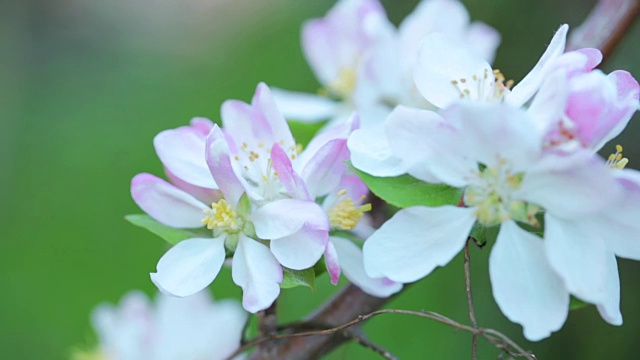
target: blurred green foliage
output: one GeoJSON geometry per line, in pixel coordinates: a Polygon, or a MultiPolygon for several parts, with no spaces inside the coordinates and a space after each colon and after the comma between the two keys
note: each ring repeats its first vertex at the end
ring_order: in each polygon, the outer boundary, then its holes
{"type": "MultiPolygon", "coordinates": [[[[8,0],[0,13],[1,82],[0,87],[0,215],[3,237],[0,250],[0,359],[67,359],[72,347],[91,345],[94,339],[89,321],[90,311],[101,301],[116,302],[130,289],[141,289],[151,295],[156,291],[148,276],[169,244],[124,220],[124,214],[141,213],[129,196],[129,180],[138,172],[163,173],[152,146],[152,137],[162,130],[184,125],[194,116],[206,116],[218,121],[220,103],[230,98],[249,100],[258,82],[295,90],[314,91],[319,87],[303,58],[299,45],[299,27],[308,18],[322,16],[332,4],[326,1],[215,2],[214,10],[198,11],[195,0],[173,4],[170,11],[161,11],[171,2],[8,0]]],[[[492,297],[487,268],[490,246],[472,250],[472,272],[477,319],[481,326],[497,328],[544,359],[637,358],[635,347],[640,327],[640,286],[637,280],[640,264],[620,259],[624,326],[615,328],[602,321],[592,306],[571,313],[565,327],[549,339],[533,344],[523,340],[520,327],[509,322],[499,311],[492,297]]],[[[489,23],[500,30],[504,38],[495,63],[509,78],[520,79],[535,62],[556,28],[565,21],[576,27],[585,16],[594,1],[514,0],[465,1],[473,17],[489,23]]],[[[364,327],[369,337],[403,359],[470,357],[470,335],[424,319],[383,314],[364,327]]],[[[466,324],[467,318],[462,261],[461,257],[409,288],[388,307],[436,311],[466,324]]],[[[317,291],[301,287],[284,291],[279,303],[281,322],[293,321],[305,315],[335,292],[325,273],[317,281],[317,291]]],[[[604,69],[623,68],[640,77],[639,27],[635,26],[604,69]]],[[[633,167],[639,168],[640,148],[636,135],[640,130],[637,117],[621,141],[633,167]]],[[[223,270],[211,289],[218,298],[240,297],[240,289],[232,284],[229,270],[223,270]]],[[[367,359],[376,356],[369,351],[351,343],[327,357],[331,359],[367,359]]],[[[411,10],[416,1],[383,1],[396,24],[411,10]]],[[[478,351],[482,359],[496,359],[499,351],[482,340],[478,351]]]]}

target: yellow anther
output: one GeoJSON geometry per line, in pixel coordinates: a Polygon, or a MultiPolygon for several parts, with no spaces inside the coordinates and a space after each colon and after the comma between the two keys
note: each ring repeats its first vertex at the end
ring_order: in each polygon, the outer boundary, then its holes
{"type": "Polygon", "coordinates": [[[460,82],[464,84],[465,82],[466,84],[466,79],[465,78],[461,78],[460,81],[460,82]]]}
{"type": "Polygon", "coordinates": [[[248,148],[248,144],[245,142],[243,142],[241,147],[244,149],[248,148]]]}
{"type": "MultiPolygon", "coordinates": [[[[371,204],[368,203],[357,207],[349,196],[338,201],[328,212],[331,227],[346,230],[350,230],[354,228],[359,220],[363,215],[364,212],[371,210],[371,204]]],[[[342,197],[347,194],[345,189],[338,192],[338,197],[342,197]]]]}
{"type": "Polygon", "coordinates": [[[260,148],[263,148],[265,146],[264,142],[260,141],[258,144],[259,149],[260,148]]]}
{"type": "Polygon", "coordinates": [[[616,145],[616,153],[608,155],[607,165],[612,168],[617,169],[621,169],[625,168],[629,161],[628,159],[623,157],[622,150],[623,152],[623,147],[620,145],[616,145]]]}
{"type": "Polygon", "coordinates": [[[208,229],[218,229],[233,232],[237,231],[239,227],[238,217],[237,214],[226,201],[224,198],[219,201],[211,204],[211,209],[206,209],[202,212],[206,215],[202,220],[202,223],[206,225],[208,229]]]}
{"type": "Polygon", "coordinates": [[[237,155],[233,157],[235,158],[234,159],[237,161],[241,160],[239,159],[241,158],[237,155]]]}
{"type": "Polygon", "coordinates": [[[458,84],[458,81],[454,80],[453,79],[451,83],[455,86],[459,85],[458,84]]]}

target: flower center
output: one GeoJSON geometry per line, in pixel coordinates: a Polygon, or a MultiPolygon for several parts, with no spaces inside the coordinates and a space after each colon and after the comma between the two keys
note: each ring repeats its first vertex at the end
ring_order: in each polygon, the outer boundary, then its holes
{"type": "MultiPolygon", "coordinates": [[[[360,206],[356,206],[351,197],[345,197],[347,191],[344,189],[338,192],[338,198],[335,204],[329,209],[328,214],[331,227],[343,230],[350,230],[354,228],[365,211],[371,211],[371,204],[368,203],[360,206]]],[[[364,200],[364,196],[361,200],[364,200]]]]}
{"type": "Polygon", "coordinates": [[[623,169],[627,165],[629,161],[628,159],[623,157],[622,150],[623,152],[623,147],[620,145],[616,145],[616,153],[609,155],[607,162],[608,166],[614,169],[623,169]]]}
{"type": "Polygon", "coordinates": [[[470,184],[466,189],[464,196],[464,203],[469,206],[473,206],[477,207],[476,215],[479,222],[486,226],[490,226],[497,225],[507,220],[511,219],[529,224],[533,226],[540,226],[535,216],[539,209],[536,205],[527,203],[524,201],[515,197],[515,192],[520,188],[524,175],[523,173],[513,173],[507,163],[504,159],[500,159],[496,167],[487,167],[474,174],[470,184]]]}
{"type": "MultiPolygon", "coordinates": [[[[238,154],[234,157],[235,161],[239,163],[244,171],[243,178],[262,195],[265,200],[271,200],[281,198],[286,193],[278,179],[278,174],[274,169],[270,156],[271,146],[267,146],[264,142],[260,141],[257,145],[252,147],[245,143],[240,146],[238,154]]],[[[282,140],[278,142],[281,145],[293,162],[301,151],[301,145],[288,145],[282,140]]]]}
{"type": "Polygon", "coordinates": [[[206,225],[208,229],[215,230],[221,230],[228,233],[238,233],[241,227],[242,222],[236,211],[234,211],[224,198],[219,201],[211,204],[211,209],[206,209],[202,212],[206,215],[202,220],[202,223],[206,225]]]}
{"type": "Polygon", "coordinates": [[[513,80],[505,81],[504,75],[497,69],[493,70],[493,78],[489,78],[489,69],[484,69],[484,73],[480,76],[474,75],[469,79],[463,78],[452,80],[451,83],[459,94],[460,99],[464,99],[483,102],[500,102],[508,92],[514,83],[513,80]]]}
{"type": "Polygon", "coordinates": [[[333,97],[341,99],[350,99],[356,87],[357,77],[356,66],[351,67],[342,67],[335,79],[324,88],[321,88],[318,93],[322,96],[329,97],[333,97]]]}

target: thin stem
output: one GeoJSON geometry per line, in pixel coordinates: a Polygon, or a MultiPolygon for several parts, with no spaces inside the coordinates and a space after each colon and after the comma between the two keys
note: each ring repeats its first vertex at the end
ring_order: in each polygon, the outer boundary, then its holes
{"type": "Polygon", "coordinates": [[[375,352],[385,359],[390,360],[398,360],[398,358],[387,350],[371,341],[358,329],[354,330],[351,329],[343,331],[343,337],[349,338],[353,340],[362,346],[371,350],[375,352]]]}
{"type": "MultiPolygon", "coordinates": [[[[470,263],[470,259],[469,244],[472,239],[468,239],[465,245],[464,250],[464,268],[466,291],[468,309],[468,313],[471,324],[474,329],[478,329],[478,327],[475,315],[471,286],[470,263]]],[[[472,333],[472,360],[477,360],[477,333],[472,333]]]]}
{"type": "Polygon", "coordinates": [[[401,314],[430,319],[452,327],[461,330],[477,335],[481,336],[491,343],[511,356],[516,357],[521,357],[532,360],[536,359],[534,355],[524,350],[505,335],[493,329],[475,328],[461,324],[449,318],[437,313],[428,311],[415,311],[396,309],[386,309],[372,312],[364,315],[360,315],[356,318],[342,325],[327,329],[285,334],[273,334],[269,336],[258,337],[242,346],[227,358],[230,359],[254,346],[267,342],[279,339],[283,339],[321,335],[333,335],[378,315],[385,314],[401,314]]]}
{"type": "MultiPolygon", "coordinates": [[[[258,325],[258,329],[260,336],[264,337],[268,337],[277,334],[278,327],[277,318],[277,304],[275,300],[272,305],[266,309],[257,313],[258,325]]],[[[266,359],[277,359],[274,355],[274,349],[275,343],[269,342],[260,345],[257,351],[260,351],[266,359]]]]}

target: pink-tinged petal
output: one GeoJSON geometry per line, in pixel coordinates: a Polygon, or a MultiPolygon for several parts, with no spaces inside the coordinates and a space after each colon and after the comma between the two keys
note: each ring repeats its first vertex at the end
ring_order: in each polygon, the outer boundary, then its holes
{"type": "Polygon", "coordinates": [[[321,207],[313,202],[294,199],[283,199],[268,203],[260,208],[253,212],[250,219],[253,223],[258,237],[268,240],[280,238],[294,234],[304,227],[320,230],[329,230],[329,223],[327,217],[321,207]]]}
{"type": "Polygon", "coordinates": [[[302,177],[304,178],[309,190],[313,197],[318,197],[326,195],[337,187],[341,179],[348,170],[346,163],[350,157],[350,153],[348,148],[346,139],[335,139],[325,144],[309,161],[302,170],[302,177]]]}
{"type": "Polygon", "coordinates": [[[569,307],[569,294],[562,281],[553,271],[546,258],[542,239],[520,228],[512,221],[507,221],[501,225],[497,240],[491,251],[489,262],[489,269],[493,293],[495,299],[502,312],[512,321],[522,325],[525,337],[531,341],[537,341],[547,337],[553,332],[559,330],[567,318],[569,307]]]}
{"type": "Polygon", "coordinates": [[[403,285],[400,283],[394,282],[386,278],[373,278],[367,275],[364,267],[362,250],[351,241],[340,237],[331,237],[330,242],[335,246],[338,256],[341,260],[340,265],[345,276],[353,283],[365,292],[373,296],[380,297],[387,297],[401,290],[403,285]]]}
{"type": "Polygon", "coordinates": [[[361,55],[375,43],[375,37],[379,27],[387,21],[384,10],[377,0],[344,0],[337,3],[327,14],[324,18],[311,20],[304,24],[302,30],[302,46],[304,54],[310,66],[322,84],[327,85],[335,81],[343,69],[355,67],[361,55]]]}
{"type": "Polygon", "coordinates": [[[445,206],[436,208],[422,207],[412,207],[400,210],[366,241],[363,248],[364,254],[364,266],[368,275],[372,277],[380,277],[385,276],[394,281],[405,283],[412,282],[428,275],[438,266],[444,266],[463,248],[472,227],[475,222],[475,208],[463,208],[451,206],[445,206]]]}
{"type": "Polygon", "coordinates": [[[586,48],[568,52],[561,55],[553,61],[553,65],[550,67],[549,72],[553,72],[559,70],[565,71],[569,78],[590,72],[602,61],[602,53],[596,49],[586,48]]]}
{"type": "Polygon", "coordinates": [[[303,228],[291,235],[275,239],[271,239],[270,247],[271,251],[280,264],[288,268],[296,270],[302,270],[314,266],[324,253],[329,237],[328,230],[316,229],[303,227],[303,228]]]}
{"type": "Polygon", "coordinates": [[[417,88],[427,101],[438,107],[443,108],[460,99],[463,90],[467,90],[465,97],[471,100],[478,100],[484,94],[490,94],[493,90],[494,75],[489,64],[466,45],[439,33],[427,35],[422,42],[414,72],[414,78],[417,88]],[[478,84],[475,79],[483,79],[478,84]]]}
{"type": "Polygon", "coordinates": [[[354,204],[360,204],[361,200],[369,193],[369,189],[359,177],[355,175],[344,175],[332,193],[328,194],[323,202],[323,208],[327,210],[333,206],[338,198],[338,192],[343,190],[347,192],[343,196],[353,199],[354,204]]]}
{"type": "Polygon", "coordinates": [[[217,187],[207,168],[204,156],[205,150],[205,139],[207,134],[202,132],[211,124],[208,120],[198,118],[193,120],[191,125],[163,131],[154,138],[154,146],[157,153],[164,166],[174,175],[180,179],[186,182],[196,186],[212,189],[216,189],[217,187]]]}
{"type": "Polygon", "coordinates": [[[624,195],[619,203],[614,204],[612,207],[604,211],[604,214],[600,214],[595,218],[600,222],[590,221],[594,228],[602,232],[608,246],[617,256],[635,260],[640,260],[640,238],[636,235],[640,233],[640,197],[640,171],[629,169],[619,170],[614,173],[619,184],[623,187],[624,195]]]}
{"type": "Polygon", "coordinates": [[[566,41],[566,37],[568,30],[568,25],[564,24],[556,32],[549,45],[533,69],[512,89],[511,93],[506,96],[506,101],[510,104],[516,106],[521,106],[527,102],[536,92],[542,83],[548,72],[554,65],[554,61],[564,52],[566,41]]]}
{"type": "Polygon", "coordinates": [[[243,307],[248,311],[252,313],[265,309],[273,303],[280,293],[280,284],[283,278],[283,271],[281,266],[272,254],[268,247],[256,241],[241,234],[233,259],[232,274],[233,281],[243,289],[243,307]]]}
{"type": "Polygon", "coordinates": [[[331,280],[332,285],[337,285],[340,277],[341,272],[338,254],[331,240],[327,244],[324,255],[326,268],[331,280]]]}
{"type": "Polygon", "coordinates": [[[287,119],[312,123],[332,118],[339,112],[339,104],[334,101],[327,98],[313,94],[289,91],[272,87],[271,91],[278,107],[287,119]]]}
{"type": "Polygon", "coordinates": [[[492,63],[494,59],[496,51],[501,41],[501,35],[497,30],[482,22],[476,21],[469,25],[466,41],[481,57],[489,63],[492,63]]]}
{"type": "Polygon", "coordinates": [[[194,117],[190,122],[190,127],[201,136],[205,136],[206,137],[213,128],[214,124],[212,121],[206,118],[202,117],[194,117]]]}
{"type": "Polygon", "coordinates": [[[164,254],[157,264],[157,272],[150,274],[152,280],[162,292],[172,295],[181,297],[193,295],[208,286],[218,274],[225,259],[224,237],[217,238],[194,238],[185,240],[177,244],[164,254]]]}
{"type": "Polygon", "coordinates": [[[347,144],[351,154],[351,161],[354,167],[358,169],[374,176],[384,177],[397,176],[405,173],[408,167],[400,158],[394,156],[389,146],[383,126],[377,126],[366,129],[361,129],[354,131],[348,139],[347,144]]]}
{"type": "Polygon", "coordinates": [[[605,295],[602,301],[596,304],[598,311],[603,319],[609,323],[618,326],[622,325],[623,321],[622,315],[620,311],[620,284],[616,257],[612,254],[607,255],[607,263],[605,285],[604,291],[605,295]]]}
{"type": "Polygon", "coordinates": [[[206,161],[212,176],[216,181],[220,189],[226,198],[231,204],[235,205],[243,194],[246,188],[243,177],[237,175],[236,171],[233,166],[231,160],[229,147],[225,136],[219,127],[216,124],[207,139],[206,150],[206,161]]]}
{"type": "Polygon", "coordinates": [[[433,33],[441,33],[450,38],[462,40],[469,22],[469,15],[465,7],[459,1],[441,0],[432,0],[430,1],[422,1],[416,7],[402,22],[399,27],[399,33],[402,52],[403,57],[407,58],[407,64],[410,69],[413,65],[420,46],[421,40],[426,36],[433,33]]]}
{"type": "Polygon", "coordinates": [[[216,202],[223,197],[222,192],[218,189],[213,189],[196,186],[186,182],[170,172],[169,169],[165,168],[165,173],[167,177],[173,185],[182,190],[193,196],[205,204],[211,204],[212,202],[216,202]]]}
{"type": "Polygon", "coordinates": [[[545,134],[555,128],[564,115],[567,99],[569,95],[567,75],[563,70],[552,72],[543,83],[530,105],[528,111],[539,133],[545,134]]]}
{"type": "Polygon", "coordinates": [[[600,149],[606,143],[620,134],[624,129],[633,115],[640,106],[640,86],[630,73],[620,70],[610,73],[606,78],[613,83],[616,90],[617,96],[613,104],[606,122],[609,129],[602,138],[602,140],[593,148],[600,149]]]}
{"type": "Polygon", "coordinates": [[[255,146],[258,141],[264,141],[269,147],[273,142],[273,133],[264,115],[252,106],[241,101],[237,100],[227,100],[222,104],[221,113],[222,124],[226,134],[233,139],[236,146],[240,146],[244,144],[255,146]]]}
{"type": "Polygon", "coordinates": [[[306,200],[313,200],[310,195],[304,180],[299,174],[294,171],[289,157],[279,144],[275,143],[273,146],[270,154],[274,170],[278,173],[278,178],[281,182],[291,197],[295,199],[306,200]]]}
{"type": "Polygon", "coordinates": [[[156,176],[145,173],[136,175],[132,180],[131,185],[131,193],[132,197],[138,206],[156,220],[168,226],[179,228],[197,228],[202,227],[203,210],[209,208],[197,199],[156,176]]]}
{"type": "Polygon", "coordinates": [[[606,239],[601,238],[598,233],[591,232],[588,223],[581,219],[575,220],[559,219],[548,212],[545,216],[545,250],[550,264],[555,271],[563,280],[568,290],[573,294],[581,299],[591,303],[598,303],[605,296],[607,267],[607,256],[614,256],[607,248],[605,243],[606,239]]]}
{"type": "Polygon", "coordinates": [[[549,153],[527,171],[520,188],[518,196],[528,201],[541,206],[545,208],[547,212],[563,218],[572,218],[600,212],[611,204],[619,200],[622,195],[621,190],[617,185],[608,166],[598,157],[587,151],[581,151],[566,155],[549,153]]]}
{"type": "Polygon", "coordinates": [[[360,122],[360,118],[356,113],[352,113],[348,119],[326,129],[322,130],[314,136],[301,154],[300,153],[295,165],[297,171],[301,171],[312,158],[329,142],[338,139],[347,139],[353,130],[359,128],[360,122]]]}
{"type": "Polygon", "coordinates": [[[602,53],[599,49],[591,48],[583,48],[574,51],[580,53],[586,56],[587,60],[584,65],[583,71],[587,72],[592,70],[602,62],[603,57],[602,53]]]}
{"type": "Polygon", "coordinates": [[[261,82],[257,87],[254,95],[252,99],[252,106],[260,112],[264,117],[273,135],[273,142],[283,142],[288,145],[294,145],[295,143],[287,122],[281,112],[278,108],[270,89],[266,84],[261,82]]]}

